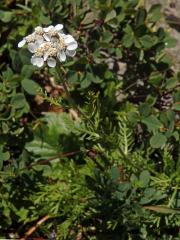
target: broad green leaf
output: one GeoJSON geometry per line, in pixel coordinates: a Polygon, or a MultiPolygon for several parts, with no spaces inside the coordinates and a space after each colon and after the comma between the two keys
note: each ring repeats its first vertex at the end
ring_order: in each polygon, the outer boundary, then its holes
{"type": "Polygon", "coordinates": [[[120,24],[123,20],[124,20],[126,16],[124,12],[122,11],[119,15],[118,13],[117,19],[120,24]]]}
{"type": "Polygon", "coordinates": [[[142,119],[142,121],[147,127],[150,132],[156,131],[159,130],[159,129],[162,125],[162,123],[153,115],[150,116],[142,119]]]}
{"type": "Polygon", "coordinates": [[[0,10],[0,20],[5,23],[7,23],[11,21],[13,16],[13,13],[9,11],[4,11],[0,10]]]}
{"type": "Polygon", "coordinates": [[[146,14],[147,16],[146,10],[142,8],[141,8],[137,11],[136,16],[136,27],[138,27],[144,24],[146,19],[146,14]]]}
{"type": "Polygon", "coordinates": [[[103,41],[107,43],[109,43],[113,38],[113,34],[109,31],[105,31],[103,34],[103,41]]]}
{"type": "Polygon", "coordinates": [[[159,72],[152,72],[149,78],[149,83],[150,83],[156,87],[160,85],[163,79],[163,77],[161,73],[159,72]]]}
{"type": "Polygon", "coordinates": [[[116,11],[114,10],[110,11],[106,16],[106,17],[104,21],[105,23],[111,20],[112,18],[113,20],[116,16],[116,11]]]}
{"type": "Polygon", "coordinates": [[[90,86],[91,82],[87,80],[89,79],[86,78],[84,79],[83,80],[80,84],[81,84],[81,88],[85,89],[86,88],[90,86]]]}
{"type": "Polygon", "coordinates": [[[154,106],[155,102],[156,104],[157,96],[154,96],[150,94],[148,96],[147,94],[146,103],[149,104],[151,107],[154,106]]]}
{"type": "Polygon", "coordinates": [[[84,18],[81,22],[82,25],[87,25],[93,23],[94,19],[95,21],[94,13],[93,12],[90,12],[86,13],[86,14],[84,18]]]}
{"type": "Polygon", "coordinates": [[[155,135],[151,137],[150,141],[151,147],[156,148],[160,148],[161,147],[166,143],[167,139],[162,133],[156,133],[155,135]]]}
{"type": "Polygon", "coordinates": [[[159,4],[153,4],[148,13],[148,19],[150,22],[154,22],[153,23],[158,21],[161,17],[162,16],[161,11],[162,6],[159,4]]]}
{"type": "Polygon", "coordinates": [[[81,129],[80,123],[72,120],[69,114],[63,113],[58,114],[54,113],[46,113],[44,117],[44,119],[47,123],[48,124],[48,128],[52,135],[57,135],[57,133],[59,134],[63,134],[67,135],[73,132],[79,133],[78,132],[78,130],[81,129]]]}
{"type": "Polygon", "coordinates": [[[145,117],[146,117],[150,114],[151,110],[151,106],[150,105],[146,103],[142,103],[139,107],[140,114],[145,117]]]}
{"type": "Polygon", "coordinates": [[[82,82],[81,83],[81,87],[83,88],[85,88],[89,87],[91,83],[92,83],[94,79],[94,75],[93,74],[88,72],[86,75],[85,80],[84,78],[82,82]]]}
{"type": "Polygon", "coordinates": [[[14,74],[11,68],[7,68],[5,72],[4,70],[2,73],[3,78],[9,81],[12,80],[14,74]]]}
{"type": "Polygon", "coordinates": [[[59,154],[61,149],[58,147],[58,143],[57,141],[57,145],[52,145],[46,142],[46,139],[42,140],[44,139],[36,139],[31,142],[26,144],[26,150],[30,151],[29,152],[34,154],[45,158],[46,157],[53,157],[57,156],[58,152],[59,154]]]}
{"type": "Polygon", "coordinates": [[[122,49],[121,48],[117,48],[116,51],[116,55],[120,60],[122,57],[122,49]]]}
{"type": "Polygon", "coordinates": [[[21,71],[21,75],[27,78],[30,78],[32,75],[35,69],[36,68],[32,65],[23,65],[23,67],[21,71]]]}
{"type": "Polygon", "coordinates": [[[117,18],[115,18],[111,19],[109,22],[108,20],[108,25],[113,28],[117,28],[118,26],[118,22],[117,18]]]}
{"type": "Polygon", "coordinates": [[[156,189],[154,188],[146,188],[144,191],[143,197],[141,198],[140,203],[141,204],[146,204],[151,202],[153,198],[153,197],[156,193],[156,189]]]}
{"type": "Polygon", "coordinates": [[[140,41],[142,45],[145,49],[149,49],[154,45],[157,43],[157,37],[148,35],[144,35],[144,36],[140,38],[140,41]]]}
{"type": "Polygon", "coordinates": [[[72,84],[76,84],[79,83],[80,79],[79,81],[79,77],[77,73],[72,71],[73,72],[69,71],[69,75],[67,79],[68,83],[72,84]]]}
{"type": "Polygon", "coordinates": [[[16,213],[20,218],[21,222],[22,221],[26,220],[28,216],[29,210],[24,208],[25,207],[21,207],[16,213]]]}
{"type": "Polygon", "coordinates": [[[167,120],[168,118],[169,122],[174,122],[175,118],[175,116],[176,116],[174,111],[170,110],[167,110],[166,114],[167,116],[167,120]]]}
{"type": "Polygon", "coordinates": [[[139,119],[139,114],[136,112],[130,112],[130,114],[129,112],[127,116],[129,121],[132,125],[132,126],[136,126],[137,123],[139,119]]]}
{"type": "Polygon", "coordinates": [[[134,42],[134,37],[133,33],[128,34],[130,33],[126,33],[123,37],[122,42],[124,46],[124,47],[128,48],[132,46],[134,42]]]}
{"type": "Polygon", "coordinates": [[[81,127],[80,128],[80,123],[74,121],[70,118],[69,114],[63,113],[58,114],[56,113],[46,113],[43,119],[44,120],[44,124],[37,129],[36,130],[34,134],[34,140],[26,144],[26,149],[36,155],[38,155],[42,157],[54,157],[61,153],[63,149],[61,142],[63,142],[63,140],[64,136],[68,136],[68,135],[72,137],[72,133],[74,133],[79,134],[81,127]]]}
{"type": "Polygon", "coordinates": [[[177,78],[175,77],[170,77],[172,78],[168,78],[165,83],[166,89],[171,89],[175,87],[176,87],[176,86],[178,82],[177,78]]]}
{"type": "Polygon", "coordinates": [[[126,191],[130,190],[131,186],[131,183],[129,182],[123,182],[119,184],[118,187],[118,191],[124,192],[128,192],[126,191]]]}
{"type": "Polygon", "coordinates": [[[119,167],[112,167],[110,174],[113,181],[117,181],[118,180],[120,176],[120,172],[118,168],[119,167]]]}
{"type": "Polygon", "coordinates": [[[145,170],[141,172],[139,178],[139,180],[143,183],[143,187],[144,187],[148,186],[150,179],[150,175],[149,171],[145,170]]]}
{"type": "Polygon", "coordinates": [[[168,69],[172,64],[172,57],[170,57],[170,56],[166,54],[160,59],[161,63],[166,64],[166,69],[168,69]]]}
{"type": "Polygon", "coordinates": [[[5,161],[9,159],[10,157],[10,155],[8,151],[4,152],[6,151],[3,151],[3,146],[0,146],[0,171],[2,169],[3,165],[3,161],[5,161]]]}
{"type": "Polygon", "coordinates": [[[132,46],[134,42],[134,33],[132,27],[128,24],[124,30],[124,35],[122,39],[122,42],[125,47],[128,48],[132,46]]]}
{"type": "Polygon", "coordinates": [[[98,84],[99,83],[103,82],[103,79],[99,78],[101,77],[95,76],[94,75],[93,82],[98,84]]]}
{"type": "Polygon", "coordinates": [[[145,188],[143,196],[140,201],[140,204],[145,204],[149,203],[153,201],[157,201],[156,202],[167,197],[167,195],[162,193],[161,191],[156,189],[157,188],[150,187],[146,187],[148,188],[145,188]]]}
{"type": "Polygon", "coordinates": [[[22,108],[25,107],[26,103],[27,104],[26,100],[24,96],[24,94],[20,93],[18,93],[12,97],[11,102],[12,106],[16,109],[22,108]]]}
{"type": "Polygon", "coordinates": [[[174,48],[177,44],[177,40],[174,38],[170,36],[167,36],[164,40],[164,41],[166,48],[174,48]]]}
{"type": "Polygon", "coordinates": [[[52,21],[49,16],[45,16],[42,11],[39,11],[39,16],[38,14],[39,22],[39,23],[46,24],[46,25],[50,25],[52,22],[52,21]]]}
{"type": "Polygon", "coordinates": [[[24,89],[28,94],[32,95],[36,95],[38,91],[38,90],[40,87],[37,83],[29,79],[23,79],[21,82],[21,84],[24,89]]]}

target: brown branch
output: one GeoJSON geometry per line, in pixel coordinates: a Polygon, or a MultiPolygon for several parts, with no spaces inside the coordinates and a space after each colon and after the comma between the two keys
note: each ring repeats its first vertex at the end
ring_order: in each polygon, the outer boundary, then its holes
{"type": "Polygon", "coordinates": [[[32,227],[25,233],[24,237],[20,238],[20,240],[26,240],[31,234],[32,236],[32,233],[36,231],[39,226],[40,228],[40,224],[41,225],[51,217],[48,215],[47,215],[42,218],[32,227]]]}
{"type": "MultiPolygon", "coordinates": [[[[49,159],[44,160],[40,160],[35,164],[45,164],[51,161],[56,159],[57,158],[63,157],[67,157],[75,155],[76,153],[80,153],[82,151],[79,150],[77,151],[65,153],[61,153],[57,155],[54,157],[49,158],[49,159]]],[[[31,164],[30,166],[32,166],[31,164]]]]}
{"type": "Polygon", "coordinates": [[[34,166],[38,165],[38,164],[42,165],[50,162],[58,158],[67,157],[75,155],[77,153],[83,152],[79,150],[77,151],[65,153],[59,153],[59,154],[48,159],[44,159],[43,161],[43,159],[29,165],[21,169],[20,170],[20,171],[24,171],[25,170],[30,169],[34,166]]]}
{"type": "Polygon", "coordinates": [[[29,169],[38,164],[42,164],[42,165],[50,162],[58,158],[63,157],[67,157],[75,155],[76,153],[80,153],[81,151],[79,150],[77,151],[65,153],[59,153],[59,154],[48,159],[42,160],[40,160],[32,164],[27,167],[29,169]]]}

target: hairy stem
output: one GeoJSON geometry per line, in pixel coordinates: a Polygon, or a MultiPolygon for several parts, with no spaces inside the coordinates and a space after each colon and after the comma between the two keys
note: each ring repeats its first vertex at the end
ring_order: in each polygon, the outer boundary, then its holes
{"type": "Polygon", "coordinates": [[[72,99],[65,80],[64,78],[65,74],[65,72],[61,67],[60,69],[60,65],[58,65],[56,69],[62,84],[65,92],[66,94],[67,100],[70,106],[75,109],[78,113],[81,113],[80,109],[77,107],[73,99],[72,99]],[[62,72],[63,74],[64,76],[62,76],[62,72]]]}
{"type": "MultiPolygon", "coordinates": [[[[61,64],[59,64],[56,69],[62,84],[65,91],[68,102],[71,107],[76,110],[78,114],[82,115],[86,120],[87,118],[87,117],[84,112],[81,111],[75,103],[71,96],[67,86],[67,84],[65,80],[65,74],[66,74],[64,69],[59,65],[61,64]],[[61,75],[63,74],[64,76],[61,75]]],[[[94,125],[90,119],[88,119],[90,124],[91,124],[92,127],[94,127],[94,125]]]]}

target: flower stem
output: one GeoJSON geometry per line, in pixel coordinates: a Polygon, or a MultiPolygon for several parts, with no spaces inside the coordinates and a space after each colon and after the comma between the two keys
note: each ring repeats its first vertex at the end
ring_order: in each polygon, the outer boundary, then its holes
{"type": "MultiPolygon", "coordinates": [[[[70,106],[77,111],[77,113],[81,115],[85,118],[87,119],[87,117],[84,112],[81,111],[75,103],[71,96],[66,83],[65,78],[62,77],[62,73],[63,73],[64,77],[66,73],[64,69],[62,69],[64,68],[59,65],[61,64],[59,64],[56,69],[57,69],[58,74],[62,84],[65,92],[66,94],[67,99],[70,106]]],[[[94,128],[94,124],[91,121],[90,119],[89,121],[94,128]]]]}
{"type": "Polygon", "coordinates": [[[72,108],[76,109],[78,113],[82,113],[81,112],[76,105],[73,99],[72,99],[66,83],[66,82],[62,76],[62,72],[65,73],[63,72],[65,71],[61,71],[59,64],[57,68],[56,68],[62,84],[65,92],[66,94],[67,99],[69,104],[72,108]]]}
{"type": "MultiPolygon", "coordinates": [[[[71,98],[70,93],[67,87],[65,80],[63,78],[61,79],[63,87],[65,91],[67,98],[67,99],[69,103],[73,108],[77,109],[77,106],[75,104],[73,99],[71,98]]],[[[79,112],[79,109],[78,110],[79,112]]]]}

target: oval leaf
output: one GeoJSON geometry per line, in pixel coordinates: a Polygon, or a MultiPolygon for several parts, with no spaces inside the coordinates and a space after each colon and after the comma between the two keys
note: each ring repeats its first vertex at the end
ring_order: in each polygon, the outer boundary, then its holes
{"type": "Polygon", "coordinates": [[[154,148],[159,148],[163,146],[166,142],[167,139],[166,138],[162,133],[159,133],[155,134],[155,135],[151,137],[150,142],[151,146],[154,148]]]}
{"type": "Polygon", "coordinates": [[[27,79],[23,79],[25,80],[22,80],[21,84],[24,89],[28,94],[32,95],[36,95],[39,88],[39,85],[35,82],[31,80],[27,79]]]}

